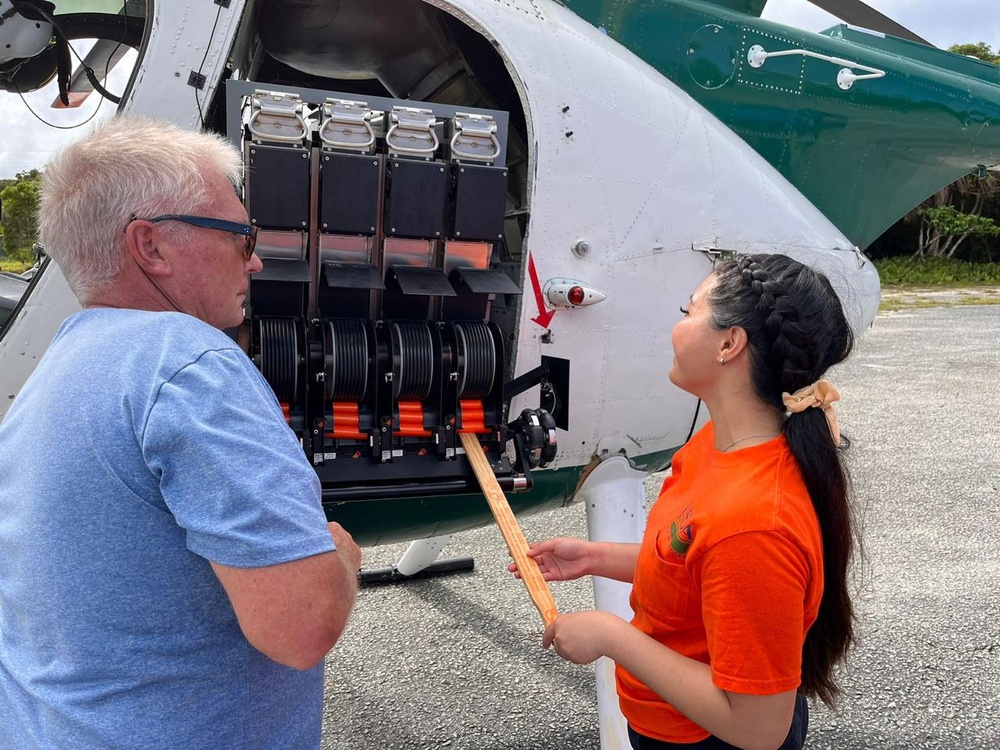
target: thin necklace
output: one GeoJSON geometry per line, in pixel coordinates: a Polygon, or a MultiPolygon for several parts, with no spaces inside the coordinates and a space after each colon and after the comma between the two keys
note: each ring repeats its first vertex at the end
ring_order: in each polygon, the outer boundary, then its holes
{"type": "Polygon", "coordinates": [[[756,438],[766,438],[771,439],[778,436],[771,434],[757,434],[744,437],[733,442],[721,450],[721,452],[726,452],[738,444],[742,442],[756,438]]]}

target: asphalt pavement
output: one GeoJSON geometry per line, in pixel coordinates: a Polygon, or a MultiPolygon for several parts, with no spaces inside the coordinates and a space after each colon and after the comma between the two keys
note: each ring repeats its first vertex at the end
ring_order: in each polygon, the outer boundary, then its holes
{"type": "MultiPolygon", "coordinates": [[[[991,750],[1000,749],[1000,433],[996,424],[1000,393],[1000,306],[975,305],[906,310],[881,314],[859,342],[852,358],[829,375],[843,394],[838,410],[842,430],[852,439],[850,463],[865,545],[855,582],[859,641],[841,678],[846,693],[836,713],[814,704],[806,747],[812,750],[991,750]]],[[[473,555],[476,563],[474,572],[363,590],[347,633],[328,658],[323,750],[450,748],[456,750],[599,750],[593,668],[573,665],[540,648],[542,625],[522,585],[506,574],[507,553],[498,528],[490,527],[454,537],[444,556],[473,555]]],[[[586,536],[584,508],[577,506],[520,519],[529,540],[560,534],[586,536]]],[[[588,581],[554,583],[555,599],[563,612],[592,607],[592,592],[588,581]]],[[[406,547],[397,545],[365,549],[365,567],[391,565],[406,547]]],[[[646,495],[655,494],[663,475],[650,476],[646,495]]]]}

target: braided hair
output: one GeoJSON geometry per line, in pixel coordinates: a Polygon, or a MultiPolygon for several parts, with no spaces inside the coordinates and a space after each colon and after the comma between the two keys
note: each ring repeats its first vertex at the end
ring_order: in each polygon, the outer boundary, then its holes
{"type": "MultiPolygon", "coordinates": [[[[719,264],[714,273],[716,281],[708,295],[714,328],[740,327],[746,330],[752,383],[758,398],[784,411],[782,396],[814,383],[831,366],[845,360],[853,348],[854,337],[833,287],[824,275],[783,255],[742,255],[719,264]]],[[[825,583],[817,619],[808,632],[803,649],[802,692],[832,706],[840,691],[832,675],[833,667],[844,658],[854,639],[854,613],[846,581],[854,547],[848,478],[839,453],[849,444],[835,445],[822,409],[809,409],[788,415],[782,429],[802,474],[819,522],[822,535],[825,583]]]]}

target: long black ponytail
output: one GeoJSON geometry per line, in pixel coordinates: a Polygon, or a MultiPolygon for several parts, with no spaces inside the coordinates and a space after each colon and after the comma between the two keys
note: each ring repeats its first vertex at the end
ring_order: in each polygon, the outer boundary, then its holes
{"type": "MultiPolygon", "coordinates": [[[[709,295],[714,327],[742,327],[747,333],[753,386],[760,399],[784,411],[782,396],[814,383],[831,366],[845,360],[853,348],[854,337],[839,300],[826,276],[788,257],[779,255],[742,255],[719,264],[715,272],[716,282],[709,295]]],[[[840,691],[833,677],[833,669],[845,656],[854,639],[854,613],[848,588],[848,573],[855,548],[848,477],[840,456],[849,443],[835,444],[822,409],[809,408],[786,417],[783,430],[809,492],[822,532],[825,584],[817,619],[807,634],[804,645],[801,692],[832,706],[840,691]]]]}

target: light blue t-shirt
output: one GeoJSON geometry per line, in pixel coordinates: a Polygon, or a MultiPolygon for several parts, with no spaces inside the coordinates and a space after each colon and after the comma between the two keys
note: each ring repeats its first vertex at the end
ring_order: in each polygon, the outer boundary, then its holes
{"type": "Polygon", "coordinates": [[[242,351],[223,333],[185,314],[93,308],[69,317],[0,426],[0,750],[169,749],[317,749],[320,744],[323,666],[301,672],[273,662],[248,643],[209,561],[235,567],[269,566],[335,549],[321,507],[319,482],[265,380],[242,351]]]}

